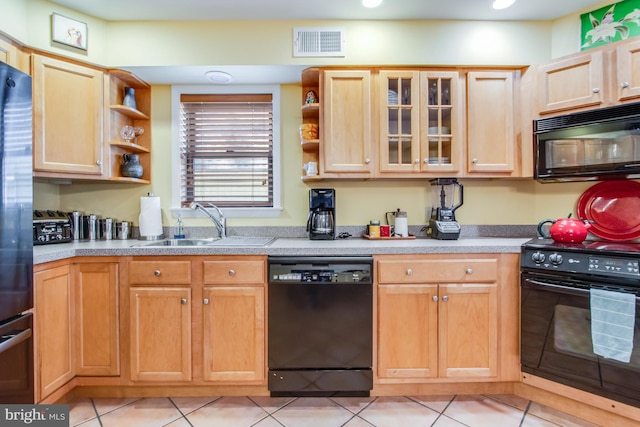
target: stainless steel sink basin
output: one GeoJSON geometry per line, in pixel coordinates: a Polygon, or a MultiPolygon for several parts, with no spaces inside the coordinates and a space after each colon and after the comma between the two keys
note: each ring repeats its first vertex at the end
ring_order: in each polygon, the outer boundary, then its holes
{"type": "Polygon", "coordinates": [[[160,240],[148,243],[140,243],[132,246],[137,247],[199,247],[204,246],[227,247],[263,247],[272,243],[276,239],[274,237],[230,236],[225,238],[180,239],[168,239],[160,240]]]}
{"type": "Polygon", "coordinates": [[[167,247],[200,246],[204,246],[208,245],[212,243],[217,239],[208,238],[206,239],[167,239],[155,241],[148,243],[140,243],[133,246],[139,247],[141,246],[148,247],[167,247]]]}
{"type": "Polygon", "coordinates": [[[263,247],[269,245],[277,238],[273,237],[265,237],[243,236],[229,236],[222,239],[217,239],[212,242],[207,246],[242,246],[259,247],[263,247]]]}

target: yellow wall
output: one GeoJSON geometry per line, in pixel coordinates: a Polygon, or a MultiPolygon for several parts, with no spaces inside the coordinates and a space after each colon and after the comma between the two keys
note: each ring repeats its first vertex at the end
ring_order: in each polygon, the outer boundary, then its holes
{"type": "MultiPolygon", "coordinates": [[[[45,0],[4,0],[0,23],[0,30],[29,46],[111,67],[162,65],[368,65],[375,64],[524,65],[544,62],[551,58],[577,51],[579,43],[579,13],[553,22],[394,21],[343,21],[141,22],[107,22],[65,8],[45,0]],[[299,26],[342,26],[347,31],[347,54],[345,58],[292,58],[292,29],[299,26]],[[53,11],[88,23],[90,47],[85,54],[50,42],[50,16],[53,11]]],[[[37,183],[34,191],[36,208],[54,208],[83,211],[137,222],[139,197],[151,192],[161,197],[165,225],[176,224],[168,215],[171,197],[170,155],[171,135],[170,86],[154,86],[152,110],[153,158],[151,185],[91,184],[54,185],[37,183]]],[[[580,194],[592,184],[540,184],[530,180],[464,180],[465,204],[456,214],[462,224],[533,224],[544,218],[561,217],[572,211],[580,194]]],[[[385,212],[401,208],[407,211],[410,224],[423,224],[425,219],[425,208],[431,204],[431,190],[427,180],[396,181],[328,182],[315,185],[337,188],[337,225],[363,225],[371,219],[383,219],[385,212]]],[[[305,225],[309,187],[300,181],[301,151],[299,145],[298,126],[300,122],[300,85],[282,85],[282,116],[283,211],[278,219],[229,219],[229,225],[305,225]]],[[[186,219],[186,225],[209,224],[208,220],[186,219]]]]}

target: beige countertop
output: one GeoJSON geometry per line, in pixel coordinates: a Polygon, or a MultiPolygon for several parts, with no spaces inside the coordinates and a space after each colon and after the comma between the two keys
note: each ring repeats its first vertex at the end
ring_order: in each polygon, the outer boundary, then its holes
{"type": "Polygon", "coordinates": [[[509,238],[481,237],[483,238],[462,238],[458,240],[437,240],[426,238],[418,238],[411,240],[369,240],[362,238],[354,238],[331,240],[310,240],[306,238],[278,238],[269,245],[262,247],[210,247],[206,246],[188,247],[155,247],[143,246],[146,242],[135,240],[124,240],[77,242],[34,246],[34,264],[38,264],[78,256],[143,256],[166,255],[256,255],[301,256],[340,256],[388,254],[474,253],[519,253],[521,245],[531,238],[509,238]]]}

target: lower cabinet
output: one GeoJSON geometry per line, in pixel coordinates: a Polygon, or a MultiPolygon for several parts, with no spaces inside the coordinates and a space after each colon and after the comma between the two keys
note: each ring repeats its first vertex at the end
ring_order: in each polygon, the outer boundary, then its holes
{"type": "Polygon", "coordinates": [[[108,262],[99,262],[90,261],[73,263],[73,275],[74,279],[76,319],[74,323],[76,342],[76,375],[81,376],[118,376],[120,372],[119,345],[119,321],[118,317],[119,265],[118,261],[108,262]]]}
{"type": "Polygon", "coordinates": [[[128,310],[130,379],[135,382],[188,382],[192,384],[220,383],[231,384],[261,384],[266,382],[265,303],[266,257],[256,256],[216,256],[212,257],[149,257],[142,259],[132,258],[128,265],[128,310]]]}
{"type": "Polygon", "coordinates": [[[192,379],[191,362],[191,289],[182,287],[170,288],[135,287],[129,290],[130,317],[130,349],[131,381],[188,381],[192,379]]]}
{"type": "Polygon", "coordinates": [[[34,271],[34,280],[35,340],[36,354],[35,358],[36,380],[37,387],[35,400],[40,401],[48,396],[69,381],[75,376],[74,315],[74,292],[70,265],[56,265],[49,268],[34,271]]]}
{"type": "Polygon", "coordinates": [[[517,380],[518,373],[517,296],[517,256],[490,255],[458,256],[427,255],[410,258],[391,255],[377,257],[377,380],[381,383],[431,381],[496,381],[517,380]]]}

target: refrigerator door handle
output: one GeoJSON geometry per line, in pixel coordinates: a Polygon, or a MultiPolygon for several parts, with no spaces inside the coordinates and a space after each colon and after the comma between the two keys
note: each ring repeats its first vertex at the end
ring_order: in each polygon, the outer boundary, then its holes
{"type": "Polygon", "coordinates": [[[30,328],[17,333],[10,333],[0,336],[0,340],[4,340],[0,344],[0,354],[4,353],[14,347],[30,338],[32,336],[32,332],[31,328],[30,328]]]}

